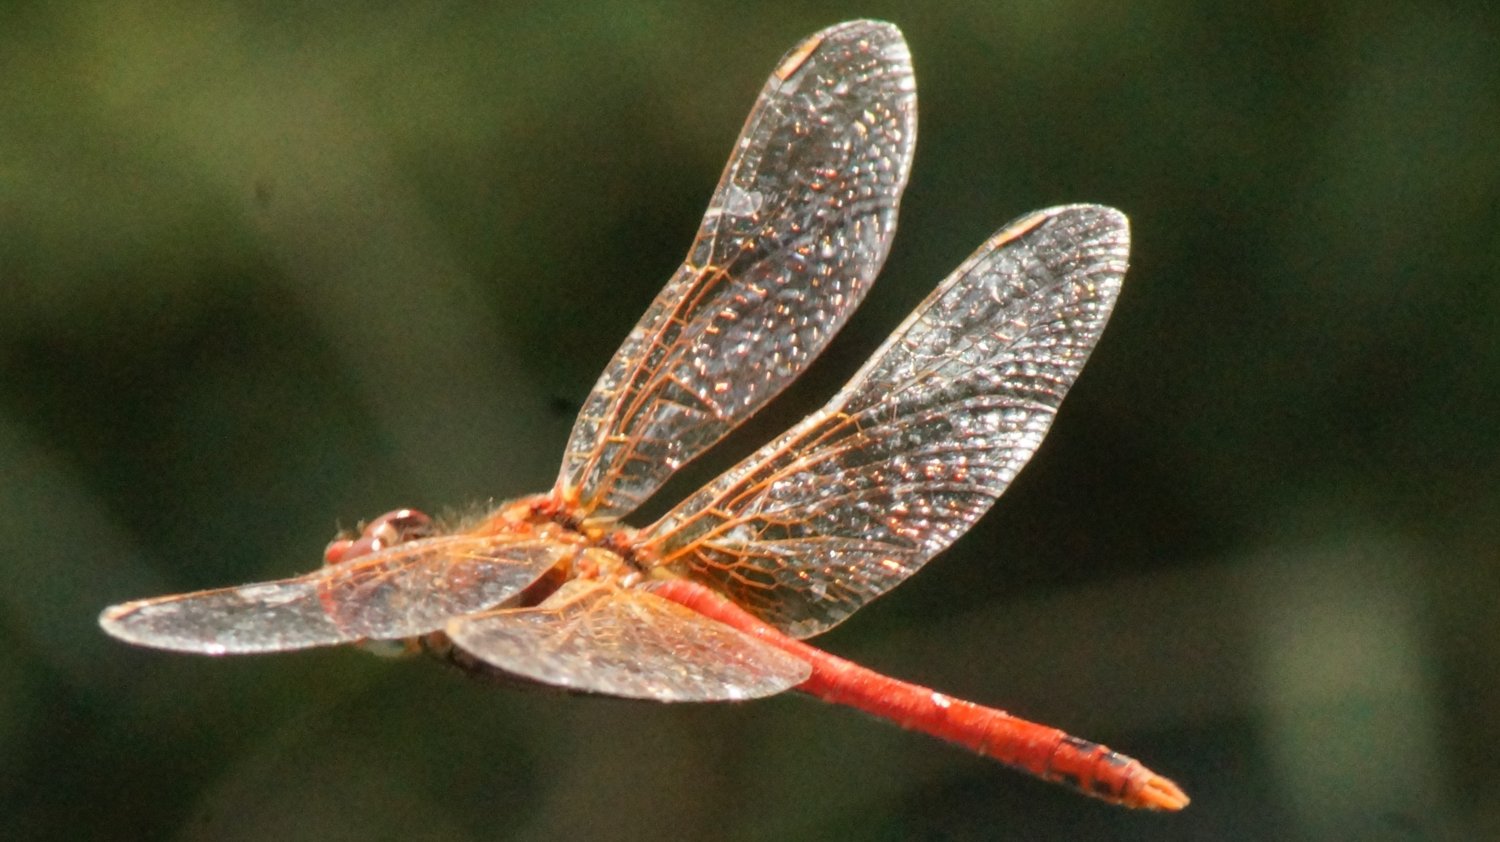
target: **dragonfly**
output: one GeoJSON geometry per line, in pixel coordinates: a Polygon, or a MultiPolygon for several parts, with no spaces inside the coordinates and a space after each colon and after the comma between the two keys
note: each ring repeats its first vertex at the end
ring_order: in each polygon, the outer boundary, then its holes
{"type": "Polygon", "coordinates": [[[780,60],[752,108],[686,258],[605,368],[574,423],[553,489],[510,501],[466,523],[442,524],[413,508],[392,511],[327,545],[320,569],[294,578],[127,602],[104,609],[99,621],[107,633],[136,645],[199,654],[260,653],[345,644],[429,652],[473,673],[499,675],[584,693],[672,702],[742,701],[794,690],[870,713],[1100,799],[1130,807],[1175,811],[1189,803],[1180,787],[1130,757],[1056,729],[875,672],[806,644],[919,569],[984,515],[1036,450],[1111,315],[1128,262],[1127,217],[1112,208],[1082,203],[1030,213],[999,230],[942,282],[827,404],[643,528],[623,521],[680,467],[703,453],[806,370],[865,296],[889,249],[916,139],[916,93],[909,48],[895,25],[851,20],[807,37],[780,60]]]}

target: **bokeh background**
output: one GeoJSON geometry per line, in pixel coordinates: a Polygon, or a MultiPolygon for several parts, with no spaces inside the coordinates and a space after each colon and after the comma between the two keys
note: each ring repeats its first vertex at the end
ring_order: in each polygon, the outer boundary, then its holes
{"type": "Polygon", "coordinates": [[[964,2],[920,7],[874,1],[729,4],[603,1],[565,4],[3,3],[0,13],[0,836],[17,839],[1478,839],[1500,837],[1500,283],[1500,13],[1489,3],[964,2]],[[783,50],[821,26],[860,15],[895,20],[910,39],[920,85],[921,139],[893,253],[867,304],[803,382],[668,492],[679,495],[821,402],[929,289],[1000,224],[1029,210],[1076,200],[1115,204],[1134,220],[1133,264],[1115,319],[1045,446],[994,511],[948,554],[820,641],[829,649],[897,675],[1059,725],[1133,754],[1181,782],[1196,800],[1181,816],[1134,815],[1028,779],[932,740],[797,696],[741,705],[671,707],[484,687],[427,661],[388,662],[346,649],[223,661],[134,650],[98,632],[98,609],[127,598],[290,575],[313,568],[333,531],[402,504],[440,510],[547,488],[575,410],[608,357],[683,254],[753,96],[783,50]]]}

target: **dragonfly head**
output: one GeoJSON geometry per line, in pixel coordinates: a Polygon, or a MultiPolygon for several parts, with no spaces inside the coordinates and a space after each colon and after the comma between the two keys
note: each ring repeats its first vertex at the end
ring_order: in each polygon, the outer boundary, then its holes
{"type": "MultiPolygon", "coordinates": [[[[332,566],[384,550],[396,545],[431,536],[435,531],[431,517],[415,509],[399,509],[385,513],[366,524],[357,538],[339,537],[330,542],[324,550],[324,566],[332,566]]],[[[415,637],[391,640],[363,640],[356,643],[357,647],[378,656],[392,658],[404,657],[421,651],[420,642],[415,637]]]]}
{"type": "Polygon", "coordinates": [[[415,509],[398,509],[379,516],[365,525],[357,538],[337,538],[328,544],[324,552],[324,564],[330,566],[371,554],[405,542],[431,536],[435,531],[431,517],[415,509]]]}

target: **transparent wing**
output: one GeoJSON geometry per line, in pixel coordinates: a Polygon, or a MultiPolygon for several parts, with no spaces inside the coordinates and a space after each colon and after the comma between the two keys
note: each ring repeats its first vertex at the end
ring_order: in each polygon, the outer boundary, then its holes
{"type": "Polygon", "coordinates": [[[135,644],[170,650],[210,654],[269,652],[351,642],[362,639],[396,639],[438,631],[453,616],[492,608],[528,585],[548,569],[578,549],[553,537],[520,539],[505,535],[451,535],[409,542],[291,579],[142,600],[109,607],[100,615],[100,624],[109,634],[135,644]]]}
{"type": "Polygon", "coordinates": [[[1001,231],[955,271],[894,334],[829,404],[695,494],[640,534],[644,545],[664,563],[710,583],[755,615],[801,638],[825,630],[912,573],[968,529],[994,502],[1038,446],[1106,323],[1127,267],[1129,232],[1125,216],[1109,208],[1073,205],[1032,214],[1001,231]]]}
{"type": "Polygon", "coordinates": [[[507,672],[544,683],[594,693],[662,701],[714,701],[756,698],[780,692],[803,682],[811,674],[809,664],[733,628],[641,589],[624,589],[592,581],[573,580],[535,608],[496,611],[451,620],[446,631],[455,644],[475,656],[507,672]]]}
{"type": "Polygon", "coordinates": [[[894,25],[857,20],[827,29],[804,41],[783,59],[755,104],[717,188],[688,257],[620,347],[585,402],[570,436],[558,482],[559,495],[594,517],[619,517],[636,507],[677,468],[706,449],[795,378],[822,349],[861,300],[886,257],[915,141],[915,91],[907,46],[894,25]]]}

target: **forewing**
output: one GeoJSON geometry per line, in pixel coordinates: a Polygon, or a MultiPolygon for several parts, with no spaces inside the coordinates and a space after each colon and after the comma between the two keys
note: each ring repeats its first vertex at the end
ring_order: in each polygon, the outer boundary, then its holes
{"type": "Polygon", "coordinates": [[[509,673],[551,685],[600,694],[665,701],[714,701],[756,698],[781,692],[806,680],[811,670],[807,663],[724,624],[645,591],[575,579],[535,608],[496,611],[453,619],[446,631],[455,644],[482,660],[509,673]]]}
{"type": "Polygon", "coordinates": [[[819,32],[789,53],[766,84],[739,138],[687,258],[610,361],[584,405],[572,431],[558,481],[559,493],[587,516],[618,517],[638,506],[676,469],[705,450],[794,379],[823,348],[861,300],[886,257],[915,141],[915,91],[907,45],[891,24],[857,20],[819,32]]]}
{"type": "Polygon", "coordinates": [[[794,636],[803,637],[825,630],[909,575],[968,529],[995,501],[1038,446],[1106,323],[1126,269],[1130,233],[1124,215],[1099,206],[1069,206],[1033,214],[1002,230],[955,271],[894,334],[827,406],[708,485],[640,534],[643,545],[665,563],[709,582],[743,607],[794,636]]]}
{"type": "Polygon", "coordinates": [[[142,600],[110,607],[101,614],[100,625],[110,634],[129,642],[162,649],[209,654],[269,652],[345,643],[363,639],[400,639],[440,630],[452,616],[489,609],[515,594],[555,564],[577,551],[575,547],[552,538],[518,540],[512,536],[449,535],[410,542],[291,579],[142,600]]]}

